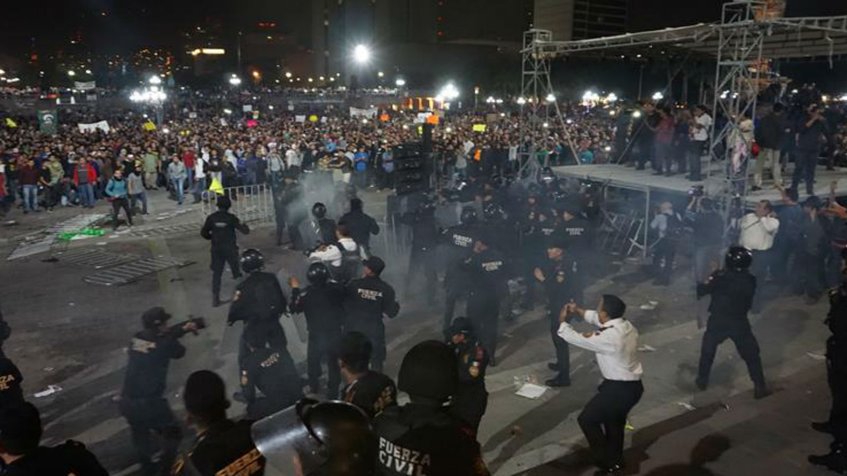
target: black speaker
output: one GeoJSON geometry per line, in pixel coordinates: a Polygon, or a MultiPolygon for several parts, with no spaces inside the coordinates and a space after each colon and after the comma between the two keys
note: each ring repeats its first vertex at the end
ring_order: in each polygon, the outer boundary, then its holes
{"type": "Polygon", "coordinates": [[[404,144],[394,148],[393,153],[395,168],[395,187],[397,195],[404,195],[417,192],[425,191],[429,190],[431,169],[427,154],[423,153],[421,144],[404,144]]]}

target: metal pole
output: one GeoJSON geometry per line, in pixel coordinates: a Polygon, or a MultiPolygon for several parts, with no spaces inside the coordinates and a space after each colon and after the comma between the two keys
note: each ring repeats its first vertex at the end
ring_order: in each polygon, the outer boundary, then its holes
{"type": "Polygon", "coordinates": [[[648,239],[649,235],[650,208],[651,198],[651,191],[649,187],[646,187],[645,192],[645,198],[646,196],[645,205],[645,215],[643,224],[644,226],[644,240],[642,253],[642,257],[646,260],[648,252],[649,243],[648,239]]]}
{"type": "Polygon", "coordinates": [[[639,78],[638,87],[637,99],[641,100],[642,96],[643,74],[644,67],[643,63],[640,66],[639,78]]]}
{"type": "Polygon", "coordinates": [[[242,33],[243,32],[239,31],[237,37],[237,64],[238,74],[241,75],[242,71],[242,60],[241,41],[242,33]]]}

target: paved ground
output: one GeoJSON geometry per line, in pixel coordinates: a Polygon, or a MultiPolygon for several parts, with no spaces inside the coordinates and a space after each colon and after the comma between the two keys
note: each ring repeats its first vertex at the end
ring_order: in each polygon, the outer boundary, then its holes
{"type": "MultiPolygon", "coordinates": [[[[30,395],[54,384],[63,389],[52,396],[33,400],[43,410],[48,442],[74,438],[85,441],[115,475],[135,472],[126,427],[113,400],[120,387],[126,360],[124,345],[139,326],[139,315],[151,305],[163,305],[177,316],[206,316],[211,326],[198,336],[185,336],[189,354],[172,366],[169,393],[174,408],[180,408],[179,388],[188,373],[201,367],[218,370],[235,390],[234,352],[239,329],[224,326],[225,308],[210,308],[207,244],[187,224],[196,219],[190,214],[170,215],[177,206],[157,195],[151,201],[151,216],[132,232],[72,242],[69,249],[99,249],[97,260],[70,259],[46,262],[47,253],[4,263],[0,267],[0,301],[14,332],[5,349],[23,370],[25,391],[30,395]],[[155,272],[124,286],[108,287],[86,283],[83,278],[99,272],[95,264],[110,256],[176,259],[195,263],[155,272]]],[[[707,392],[694,392],[693,379],[701,335],[693,319],[704,307],[692,300],[692,284],[680,264],[680,281],[670,288],[654,287],[639,270],[638,263],[609,263],[610,279],[598,280],[587,293],[592,302],[601,291],[619,293],[631,307],[628,316],[641,331],[646,393],[631,417],[633,448],[626,454],[633,474],[735,474],[808,475],[821,474],[805,465],[805,453],[825,449],[827,440],[807,430],[808,420],[822,418],[829,401],[822,383],[825,304],[806,306],[797,298],[772,296],[766,310],[754,321],[768,378],[779,391],[763,401],[753,402],[746,370],[729,342],[720,349],[712,377],[713,387],[707,392]],[[652,299],[659,302],[655,309],[638,309],[652,299]],[[712,473],[692,469],[699,464],[712,473]]],[[[497,368],[490,369],[487,383],[491,397],[479,436],[487,462],[496,474],[591,474],[577,462],[584,456],[575,417],[601,378],[591,354],[572,350],[573,387],[549,391],[537,401],[514,396],[514,378],[544,381],[549,375],[545,364],[553,355],[546,322],[540,308],[522,316],[516,323],[502,326],[497,368]]],[[[414,342],[439,336],[440,312],[412,296],[404,300],[401,315],[387,323],[389,347],[388,375],[395,375],[402,355],[414,342]]],[[[259,228],[241,241],[242,246],[264,249],[271,269],[299,275],[304,270],[302,256],[273,246],[270,228],[259,228]]],[[[16,217],[20,225],[0,228],[0,251],[5,257],[23,236],[73,216],[76,210],[16,217]]],[[[388,255],[387,279],[402,293],[406,260],[388,255]]],[[[293,357],[300,362],[306,351],[289,320],[284,322],[293,357]]],[[[224,293],[230,292],[236,283],[225,276],[224,293]]],[[[379,207],[367,204],[366,208],[379,215],[379,207]]],[[[378,254],[384,243],[375,244],[378,254]]]]}

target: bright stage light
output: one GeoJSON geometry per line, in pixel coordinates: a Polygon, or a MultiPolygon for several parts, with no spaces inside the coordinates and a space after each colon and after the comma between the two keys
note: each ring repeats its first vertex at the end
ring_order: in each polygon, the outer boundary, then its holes
{"type": "Polygon", "coordinates": [[[361,64],[365,64],[369,62],[371,58],[371,51],[365,44],[356,45],[353,51],[353,58],[355,62],[361,64]]]}

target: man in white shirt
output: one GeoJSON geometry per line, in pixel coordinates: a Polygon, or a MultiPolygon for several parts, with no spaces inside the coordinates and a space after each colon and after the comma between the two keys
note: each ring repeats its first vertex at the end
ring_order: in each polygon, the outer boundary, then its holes
{"type": "Polygon", "coordinates": [[[358,276],[358,272],[361,264],[362,255],[362,251],[356,242],[350,237],[349,230],[343,225],[339,225],[336,229],[336,242],[323,245],[317,249],[308,254],[307,257],[310,262],[322,262],[326,264],[331,271],[334,280],[344,284],[351,279],[358,276]]]}
{"type": "Polygon", "coordinates": [[[690,173],[688,177],[690,181],[701,181],[701,158],[707,149],[712,122],[712,119],[703,105],[699,105],[694,107],[693,114],[694,118],[690,125],[690,138],[688,156],[689,166],[690,173]]]}
{"type": "Polygon", "coordinates": [[[604,379],[596,394],[586,405],[578,418],[578,422],[589,444],[595,463],[601,470],[594,474],[619,474],[623,467],[624,432],[628,414],[639,401],[643,393],[641,378],[643,371],[637,356],[638,331],[631,323],[623,318],[626,308],[625,303],[616,296],[607,294],[602,296],[596,311],[579,308],[575,303],[569,303],[561,311],[558,335],[570,344],[596,353],[597,362],[604,379]],[[592,332],[580,333],[572,328],[569,320],[576,315],[598,328],[592,332]]]}
{"type": "Polygon", "coordinates": [[[765,283],[775,236],[779,228],[779,222],[770,202],[767,200],[763,200],[758,203],[754,212],[749,213],[742,217],[739,224],[740,232],[739,244],[753,253],[753,264],[750,270],[760,285],[754,296],[754,300],[751,310],[755,315],[761,311],[761,300],[763,285],[765,283]]]}

